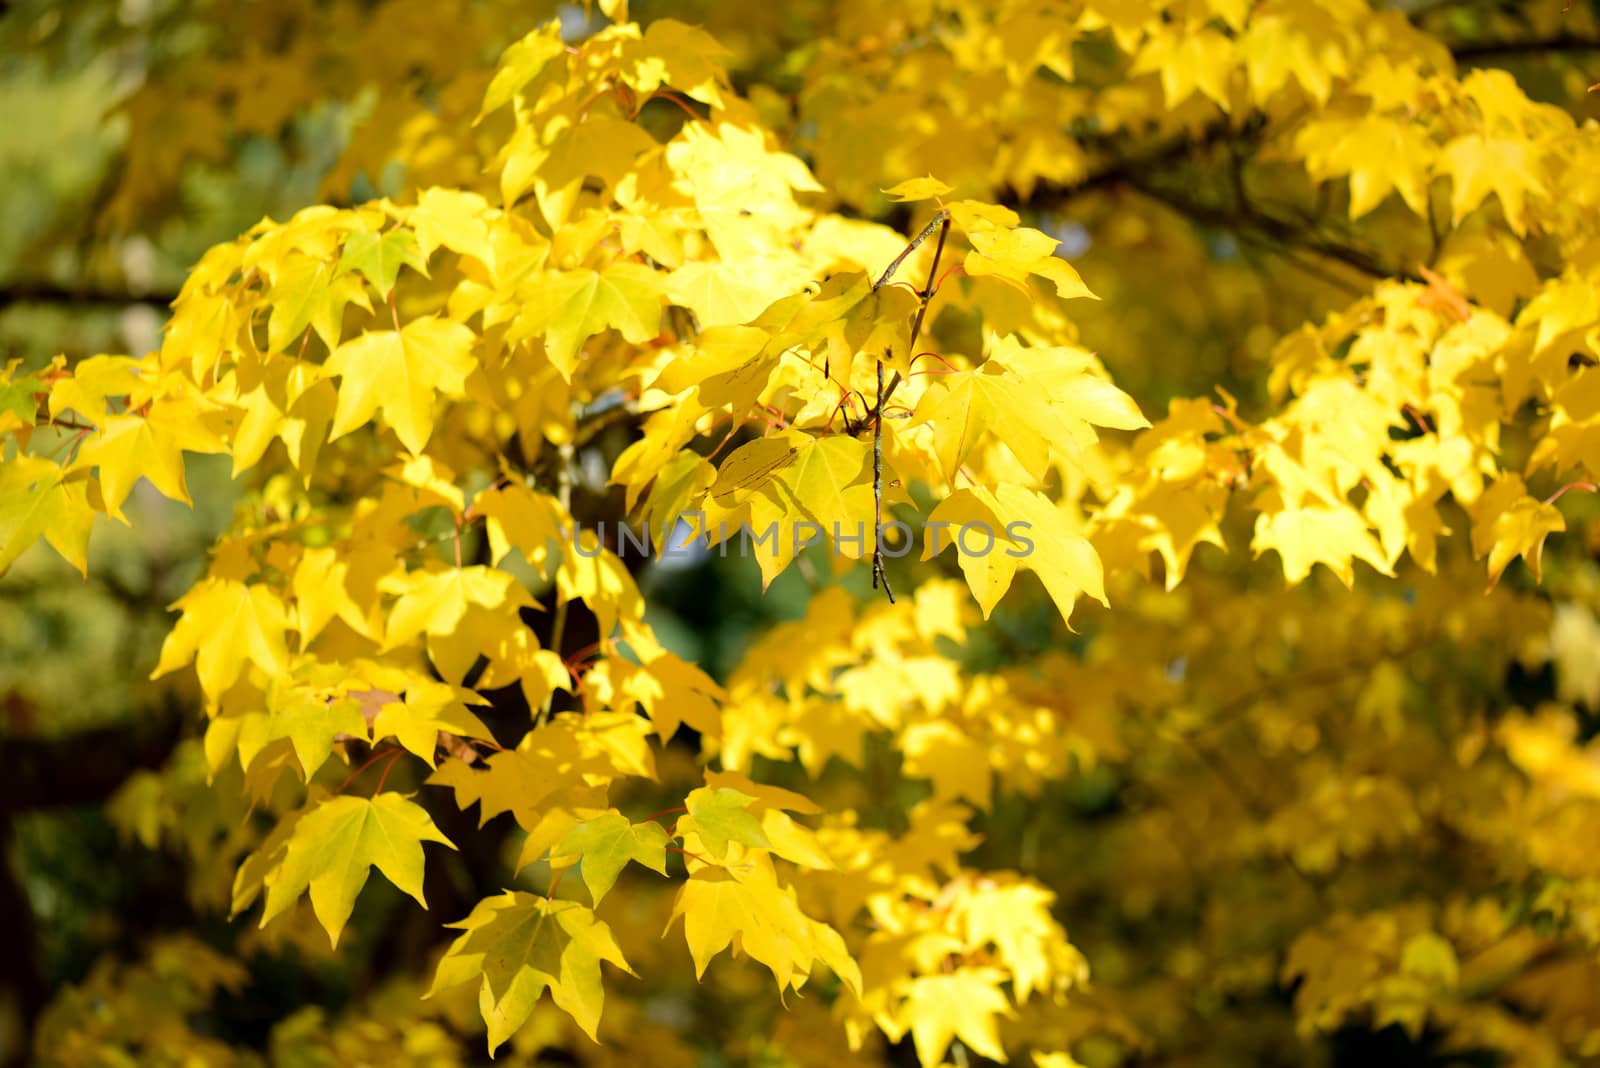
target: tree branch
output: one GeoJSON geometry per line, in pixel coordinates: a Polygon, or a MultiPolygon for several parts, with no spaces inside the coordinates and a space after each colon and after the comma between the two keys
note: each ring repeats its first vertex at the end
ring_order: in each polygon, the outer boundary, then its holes
{"type": "MultiPolygon", "coordinates": [[[[1059,211],[1071,199],[1086,192],[1127,187],[1194,221],[1231,232],[1243,240],[1283,255],[1308,272],[1320,274],[1315,265],[1289,255],[1297,250],[1333,260],[1376,278],[1397,277],[1420,283],[1420,276],[1397,265],[1386,264],[1371,250],[1336,242],[1296,222],[1263,212],[1243,199],[1240,143],[1259,144],[1266,122],[1258,115],[1241,127],[1222,121],[1211,124],[1198,136],[1181,135],[1111,160],[1086,178],[1070,185],[1040,185],[1026,203],[1038,211],[1059,211]],[[1187,191],[1195,184],[1157,183],[1152,177],[1174,164],[1223,144],[1230,146],[1229,165],[1234,171],[1232,186],[1241,198],[1238,206],[1224,207],[1209,203],[1187,191]]],[[[1010,206],[1024,206],[1019,197],[1010,206]]]]}
{"type": "Polygon", "coordinates": [[[7,814],[52,807],[103,802],[135,771],[160,767],[170,754],[180,734],[181,715],[160,716],[157,726],[143,721],[134,724],[97,728],[46,738],[19,736],[0,738],[0,764],[7,772],[0,780],[0,813],[7,814]]]}
{"type": "Polygon", "coordinates": [[[73,307],[90,307],[101,306],[114,307],[150,306],[165,311],[177,297],[176,292],[155,292],[141,293],[90,284],[64,285],[48,281],[19,279],[0,283],[0,309],[22,304],[40,304],[73,307]]]}
{"type": "Polygon", "coordinates": [[[1563,34],[1554,36],[1521,40],[1497,40],[1468,43],[1452,47],[1451,54],[1457,61],[1469,63],[1519,56],[1533,56],[1543,54],[1579,54],[1600,52],[1600,40],[1563,34]]]}
{"type": "Polygon", "coordinates": [[[1420,275],[1399,265],[1386,263],[1373,251],[1331,240],[1292,221],[1251,209],[1242,214],[1210,204],[1185,192],[1134,179],[1126,183],[1128,187],[1196,222],[1233,232],[1244,240],[1306,251],[1342,263],[1374,278],[1399,278],[1418,283],[1424,282],[1420,275]]]}
{"type": "Polygon", "coordinates": [[[1042,187],[1046,196],[1064,197],[1088,191],[1115,187],[1189,156],[1203,152],[1223,143],[1253,142],[1258,141],[1262,123],[1255,120],[1243,127],[1236,127],[1225,120],[1212,123],[1197,136],[1179,135],[1127,154],[1109,154],[1105,164],[1078,182],[1060,188],[1042,187]]]}

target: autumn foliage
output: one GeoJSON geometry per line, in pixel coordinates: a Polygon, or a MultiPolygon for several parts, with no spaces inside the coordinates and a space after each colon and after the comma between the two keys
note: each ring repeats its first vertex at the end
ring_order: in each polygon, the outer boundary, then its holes
{"type": "Polygon", "coordinates": [[[182,170],[332,106],[356,116],[314,204],[212,246],[188,269],[154,352],[12,360],[0,370],[0,567],[6,583],[79,582],[102,571],[97,546],[164,498],[189,503],[196,457],[215,456],[240,489],[232,520],[195,567],[153,658],[102,684],[156,694],[184,709],[184,737],[153,766],[118,779],[105,810],[131,847],[178,857],[193,927],[145,930],[50,992],[30,1054],[47,1065],[609,1063],[1170,1065],[1330,1064],[1374,1050],[1408,1063],[1558,1066],[1600,1057],[1600,580],[1591,495],[1600,472],[1600,143],[1576,42],[1598,39],[1589,7],[1530,13],[1356,0],[1030,0],[567,7],[544,22],[511,4],[337,3],[165,7],[205,44],[155,63],[115,112],[129,134],[97,231],[120,234],[171,213],[182,170]],[[666,573],[712,587],[807,588],[798,614],[739,634],[726,661],[700,663],[655,604],[666,573]],[[358,977],[336,997],[308,994],[246,1035],[218,1021],[266,984],[339,966],[358,977]]]}

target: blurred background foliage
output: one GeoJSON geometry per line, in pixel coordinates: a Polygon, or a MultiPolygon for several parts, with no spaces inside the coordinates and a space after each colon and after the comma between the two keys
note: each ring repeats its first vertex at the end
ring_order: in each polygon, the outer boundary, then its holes
{"type": "MultiPolygon", "coordinates": [[[[597,17],[580,6],[513,2],[229,3],[196,0],[15,0],[0,4],[0,358],[39,368],[55,357],[150,351],[187,269],[208,246],[322,199],[343,204],[402,192],[420,179],[395,160],[406,153],[436,171],[462,165],[450,151],[420,152],[475,101],[502,46],[538,21],[555,15],[576,36],[597,17]]],[[[139,795],[158,789],[140,771],[168,765],[175,780],[206,789],[196,743],[176,741],[199,717],[181,682],[144,683],[170,619],[164,608],[187,588],[234,507],[226,463],[191,457],[192,511],[144,491],[129,503],[131,526],[96,529],[88,583],[44,549],[33,550],[0,583],[0,842],[0,914],[15,921],[0,966],[0,1058],[25,1059],[25,1032],[54,993],[77,984],[53,1012],[95,1012],[94,986],[108,969],[143,969],[167,999],[160,1010],[202,1020],[205,1034],[271,1051],[276,1064],[322,1064],[296,1045],[371,986],[405,947],[382,908],[335,961],[311,941],[249,955],[249,974],[219,955],[208,975],[193,971],[193,950],[165,962],[138,952],[151,931],[179,929],[226,946],[238,933],[196,904],[220,889],[194,886],[157,825],[115,827],[104,806],[148,813],[139,795]]],[[[1281,335],[1342,305],[1371,281],[1355,266],[1286,249],[1227,211],[1178,210],[1113,182],[1035,212],[1103,302],[1073,308],[1084,338],[1147,412],[1164,411],[1168,399],[1226,389],[1249,405],[1263,400],[1266,358],[1281,335]]],[[[1028,829],[993,840],[1032,842],[1033,856],[984,856],[985,863],[1035,868],[1051,886],[1104,887],[1107,856],[1149,868],[1118,873],[1131,887],[1182,880],[1190,860],[1144,812],[1139,768],[1104,764],[1081,771],[1037,804],[1001,803],[992,820],[1028,829]],[[1125,850],[1096,850],[1102,832],[1126,839],[1125,850]]],[[[1524,705],[1559,696],[1600,715],[1592,652],[1600,575],[1582,545],[1547,557],[1545,587],[1520,607],[1543,650],[1490,646],[1417,675],[1431,684],[1500,691],[1524,705]],[[1552,623],[1550,602],[1569,607],[1552,623]]],[[[820,557],[784,574],[763,597],[749,562],[712,558],[655,569],[641,579],[661,635],[721,678],[773,621],[800,617],[828,562],[820,557]]],[[[1406,13],[1454,43],[1461,63],[1506,66],[1530,94],[1589,118],[1600,114],[1587,83],[1600,79],[1593,11],[1583,4],[1556,37],[1526,4],[1413,2],[1406,13]]],[[[707,25],[733,50],[732,69],[803,151],[816,130],[784,94],[800,94],[815,48],[807,36],[823,0],[765,5],[663,0],[633,5],[641,23],[660,13],[707,25]]],[[[1073,933],[1107,988],[1150,966],[1179,983],[1195,965],[1181,950],[1155,964],[1122,958],[1120,934],[1180,947],[1197,921],[1154,892],[1115,903],[1072,899],[1073,933]]],[[[1089,611],[1077,636],[1064,632],[1045,598],[1005,604],[963,651],[972,665],[991,669],[1054,648],[1080,654],[1109,621],[1089,611]]],[[[1429,1041],[1392,1030],[1336,1037],[1332,1061],[1352,1064],[1388,1056],[1447,1063],[1429,1041]]],[[[1246,872],[1230,899],[1192,904],[1236,927],[1283,910],[1282,880],[1246,872]]],[[[1181,606],[1137,597],[1112,651],[1185,624],[1181,606]]],[[[1181,602],[1194,603],[1257,565],[1204,550],[1181,602]]],[[[365,1039],[422,1063],[443,1063],[425,1026],[403,1036],[379,1029],[365,1039]]],[[[1279,617],[1327,627],[1324,581],[1283,596],[1279,617]]],[[[1225,656],[1250,656],[1223,636],[1171,672],[1218,670],[1225,656]]],[[[202,833],[223,847],[243,811],[214,811],[202,833]]],[[[686,756],[676,778],[664,767],[663,797],[691,780],[686,756]]],[[[1361,607],[1336,625],[1361,627],[1361,607]]],[[[771,1063],[758,1042],[747,1062],[771,1063]]],[[[1228,805],[1210,791],[1195,806],[1228,805]]]]}

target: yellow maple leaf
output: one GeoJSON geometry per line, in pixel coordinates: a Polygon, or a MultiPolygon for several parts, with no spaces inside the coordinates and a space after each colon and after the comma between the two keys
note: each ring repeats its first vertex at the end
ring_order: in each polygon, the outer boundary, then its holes
{"type": "Polygon", "coordinates": [[[939,198],[953,191],[951,187],[931,176],[907,180],[882,191],[887,195],[900,202],[908,202],[939,198]]]}
{"type": "Polygon", "coordinates": [[[1096,440],[1095,425],[1134,430],[1149,425],[1128,396],[1107,381],[1089,372],[1089,354],[1065,348],[1023,348],[1010,338],[997,340],[992,357],[980,370],[946,373],[921,396],[911,425],[931,424],[934,449],[946,478],[953,480],[968,456],[988,435],[1001,440],[1029,474],[1042,479],[1054,453],[1072,457],[1096,440]]]}
{"type": "Polygon", "coordinates": [[[990,807],[993,775],[986,746],[950,721],[936,719],[910,725],[900,733],[900,745],[904,755],[904,767],[907,775],[931,780],[935,802],[964,798],[983,809],[990,807]]]}
{"type": "Polygon", "coordinates": [[[223,442],[206,428],[198,405],[185,399],[172,398],[154,402],[148,415],[124,414],[104,416],[97,431],[86,439],[73,467],[79,469],[96,466],[106,513],[126,523],[121,506],[140,477],[146,478],[166,497],[190,504],[185,476],[183,454],[184,450],[211,453],[227,451],[223,442]]]}
{"type": "Polygon", "coordinates": [[[433,764],[440,731],[462,737],[492,740],[490,730],[466,706],[467,702],[482,704],[483,700],[471,690],[449,684],[420,679],[409,682],[402,701],[388,701],[379,705],[372,723],[372,736],[375,741],[393,735],[405,749],[433,764]]]}
{"type": "Polygon", "coordinates": [[[972,489],[959,488],[938,504],[928,518],[929,535],[924,540],[923,560],[931,559],[946,548],[955,547],[957,554],[957,562],[985,618],[989,618],[994,607],[1012,584],[1021,547],[1004,534],[1004,524],[998,523],[997,504],[972,489]],[[986,529],[994,538],[993,542],[973,534],[971,548],[964,548],[960,540],[963,531],[986,529]]]}
{"type": "Polygon", "coordinates": [[[340,376],[338,401],[330,437],[335,440],[367,423],[381,407],[385,418],[406,448],[414,454],[420,453],[432,434],[436,396],[463,398],[465,381],[476,365],[471,353],[474,334],[462,324],[429,315],[406,324],[400,331],[366,332],[336,348],[325,365],[329,374],[340,376]]]}
{"type": "Polygon", "coordinates": [[[272,286],[265,299],[271,306],[268,324],[268,344],[271,351],[282,352],[290,348],[309,325],[331,351],[341,340],[341,326],[346,305],[353,303],[370,312],[371,306],[361,279],[351,274],[338,274],[336,266],[326,261],[297,253],[292,253],[275,267],[272,286]]]}
{"type": "Polygon", "coordinates": [[[1282,560],[1285,577],[1291,584],[1303,581],[1316,563],[1322,563],[1335,573],[1347,587],[1353,584],[1353,559],[1364,560],[1382,575],[1393,575],[1389,560],[1363,517],[1354,508],[1331,505],[1311,504],[1300,508],[1285,507],[1263,512],[1257,516],[1252,548],[1257,555],[1270,549],[1277,550],[1282,560]]]}
{"type": "Polygon", "coordinates": [[[1034,229],[1021,227],[1005,229],[986,227],[967,233],[972,247],[963,261],[964,272],[971,277],[993,276],[1026,292],[1029,275],[1038,275],[1053,283],[1056,291],[1063,298],[1085,297],[1098,300],[1067,261],[1053,254],[1060,241],[1034,229]]]}
{"type": "MultiPolygon", "coordinates": [[[[698,864],[681,887],[668,922],[668,929],[683,916],[685,936],[699,977],[713,957],[736,943],[738,951],[768,966],[781,988],[800,989],[818,960],[824,962],[853,993],[860,990],[860,972],[836,930],[803,914],[793,888],[779,884],[768,851],[729,845],[728,865],[698,864]]],[[[690,836],[686,848],[692,853],[699,840],[690,836]]]]}
{"type": "Polygon", "coordinates": [[[1221,108],[1229,107],[1229,79],[1238,66],[1234,55],[1239,43],[1210,28],[1194,32],[1179,30],[1149,36],[1135,58],[1131,72],[1137,74],[1158,72],[1166,104],[1169,109],[1185,103],[1197,90],[1221,108]]]}
{"type": "Polygon", "coordinates": [[[756,799],[735,789],[702,787],[691,792],[685,802],[687,814],[679,820],[679,831],[693,834],[703,843],[708,855],[720,862],[726,857],[730,844],[735,842],[750,846],[765,848],[771,844],[756,817],[750,810],[756,799]]]}
{"type": "Polygon", "coordinates": [[[70,563],[86,576],[87,570],[87,544],[94,518],[83,482],[64,482],[62,469],[47,459],[28,455],[20,455],[10,460],[0,461],[0,575],[41,536],[70,563]]]}
{"type": "Polygon", "coordinates": [[[400,595],[390,612],[385,634],[384,649],[394,649],[411,641],[420,635],[451,635],[471,606],[494,607],[509,604],[516,606],[532,605],[532,600],[509,572],[478,565],[461,568],[445,568],[434,571],[418,571],[390,576],[381,581],[379,589],[400,595]]]}
{"type": "MultiPolygon", "coordinates": [[[[570,729],[543,729],[527,734],[517,749],[495,752],[476,768],[459,759],[443,760],[427,781],[454,789],[458,806],[463,810],[477,803],[480,808],[480,826],[501,813],[510,813],[522,828],[531,833],[538,829],[552,808],[605,811],[605,785],[617,772],[614,764],[592,748],[586,749],[570,729]]],[[[539,848],[527,859],[534,859],[543,852],[539,848]]],[[[554,843],[554,839],[545,842],[543,849],[554,843]]],[[[567,826],[580,817],[572,816],[567,826]]]]}
{"type": "Polygon", "coordinates": [[[514,484],[487,490],[477,495],[472,502],[472,512],[485,518],[493,564],[498,564],[516,547],[525,560],[548,578],[550,559],[562,551],[570,524],[557,499],[520,484],[514,484]]]}
{"type": "Polygon", "coordinates": [[[1349,216],[1353,221],[1371,212],[1393,192],[1398,192],[1412,213],[1425,217],[1427,212],[1427,189],[1438,148],[1425,131],[1398,118],[1369,114],[1356,118],[1334,117],[1308,122],[1295,137],[1295,149],[1304,155],[1308,171],[1319,180],[1349,176],[1349,216]]]}
{"type": "Polygon", "coordinates": [[[1053,978],[1057,990],[1088,979],[1087,962],[1070,945],[1049,911],[1056,895],[1030,879],[984,879],[959,899],[955,909],[964,927],[969,947],[975,949],[993,944],[1001,964],[1010,970],[1014,996],[1019,1004],[1027,1000],[1033,991],[1048,988],[1053,978]]]}
{"type": "Polygon", "coordinates": [[[493,269],[495,259],[489,237],[489,206],[482,196],[471,192],[435,187],[423,191],[409,217],[423,261],[430,259],[436,249],[442,246],[460,254],[472,257],[488,268],[493,269]]]}
{"type": "Polygon", "coordinates": [[[262,927],[294,903],[308,889],[315,914],[335,946],[372,867],[376,867],[397,887],[426,908],[422,893],[423,842],[432,841],[454,848],[421,806],[394,793],[384,793],[372,798],[336,797],[316,804],[296,822],[280,862],[264,878],[267,894],[261,922],[262,927]]]}
{"type": "Polygon", "coordinates": [[[110,398],[128,396],[138,389],[142,382],[140,361],[124,356],[95,355],[79,361],[73,365],[71,373],[55,379],[50,383],[49,410],[52,417],[58,418],[68,411],[75,411],[89,422],[98,424],[107,413],[106,401],[110,398]]]}
{"type": "Polygon", "coordinates": [[[300,636],[301,650],[307,648],[333,619],[338,618],[358,634],[375,641],[380,638],[382,626],[377,597],[379,581],[397,563],[391,555],[371,550],[343,552],[331,546],[305,548],[291,580],[295,603],[295,626],[300,636]],[[358,593],[366,604],[356,601],[358,593]]]}
{"type": "Polygon", "coordinates": [[[561,603],[581,599],[598,618],[600,637],[609,638],[619,622],[643,619],[645,607],[644,600],[626,565],[615,552],[601,547],[593,530],[577,531],[577,544],[568,544],[556,575],[557,602],[561,603]]]}
{"type": "Polygon", "coordinates": [[[1528,195],[1545,196],[1546,188],[1537,168],[1536,146],[1525,140],[1491,137],[1470,133],[1457,138],[1443,148],[1438,171],[1453,176],[1452,205],[1453,224],[1457,225],[1491,194],[1498,197],[1507,224],[1520,236],[1526,233],[1525,206],[1528,195]]]}
{"type": "Polygon", "coordinates": [[[337,392],[332,382],[323,377],[322,367],[281,355],[268,357],[265,365],[254,369],[242,364],[231,380],[237,391],[230,400],[244,412],[231,437],[234,477],[259,463],[274,438],[281,440],[303,479],[309,481],[322,445],[326,441],[336,408],[337,392]]]}
{"type": "Polygon", "coordinates": [[[692,310],[701,324],[709,328],[742,324],[757,318],[772,302],[773,294],[786,288],[787,277],[773,277],[771,272],[748,260],[736,262],[691,262],[679,267],[668,276],[664,295],[674,304],[692,310]]]}
{"type": "Polygon", "coordinates": [[[938,1068],[952,1040],[959,1039],[974,1052],[989,1059],[1003,1062],[1007,1059],[999,1038],[996,1017],[1015,1015],[1009,1002],[998,986],[1008,978],[1005,972],[997,968],[964,966],[947,975],[918,976],[906,982],[905,997],[896,1014],[896,1020],[901,1028],[909,1027],[922,1068],[938,1068]]]}
{"type": "MultiPolygon", "coordinates": [[[[739,522],[748,521],[765,587],[791,563],[800,548],[812,541],[832,540],[840,553],[857,559],[871,550],[874,539],[874,504],[871,475],[871,449],[867,443],[845,435],[817,436],[786,430],[743,446],[724,461],[708,493],[706,523],[720,532],[725,521],[734,530],[739,522]]],[[[892,473],[885,473],[885,483],[894,481],[892,473]]]]}
{"type": "Polygon", "coordinates": [[[993,490],[977,485],[955,491],[930,516],[929,522],[950,524],[948,532],[935,530],[925,544],[924,559],[954,546],[967,581],[986,616],[1010,584],[1016,569],[1034,571],[1069,626],[1072,608],[1081,593],[1106,604],[1102,563],[1092,545],[1055,504],[1038,492],[1008,482],[993,490]]]}
{"type": "Polygon", "coordinates": [[[558,20],[551,20],[507,47],[500,57],[495,73],[485,94],[476,122],[481,122],[483,117],[503,106],[521,93],[543,73],[553,60],[559,60],[565,53],[558,20]]]}
{"type": "Polygon", "coordinates": [[[1526,558],[1537,582],[1540,578],[1542,550],[1547,534],[1565,531],[1565,519],[1552,503],[1538,501],[1527,494],[1520,476],[1509,474],[1496,481],[1468,510],[1472,518],[1471,541],[1474,556],[1481,557],[1488,553],[1489,586],[1495,585],[1507,566],[1519,556],[1526,558]]]}
{"type": "Polygon", "coordinates": [[[643,264],[615,263],[602,273],[587,268],[543,272],[519,289],[520,309],[516,324],[507,339],[542,335],[550,362],[569,381],[576,367],[579,348],[590,336],[615,327],[625,340],[638,345],[658,335],[662,305],[663,277],[643,264]]]}
{"type": "Polygon", "coordinates": [[[204,579],[170,607],[182,609],[183,615],[163,643],[159,661],[150,678],[157,678],[194,661],[203,692],[214,701],[233,684],[248,662],[271,674],[283,674],[288,667],[284,633],[288,626],[288,612],[281,598],[269,586],[214,577],[204,579]]]}

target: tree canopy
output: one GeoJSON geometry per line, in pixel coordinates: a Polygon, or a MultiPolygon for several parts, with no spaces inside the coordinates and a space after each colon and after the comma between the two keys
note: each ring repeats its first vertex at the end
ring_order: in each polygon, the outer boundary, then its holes
{"type": "Polygon", "coordinates": [[[1556,1067],[1600,1059],[1600,178],[1600,5],[1342,0],[888,0],[581,4],[18,0],[0,9],[0,189],[9,195],[0,247],[0,822],[9,850],[0,896],[21,921],[0,1053],[41,1065],[627,1064],[1164,1066],[1392,1063],[1556,1067]]]}

